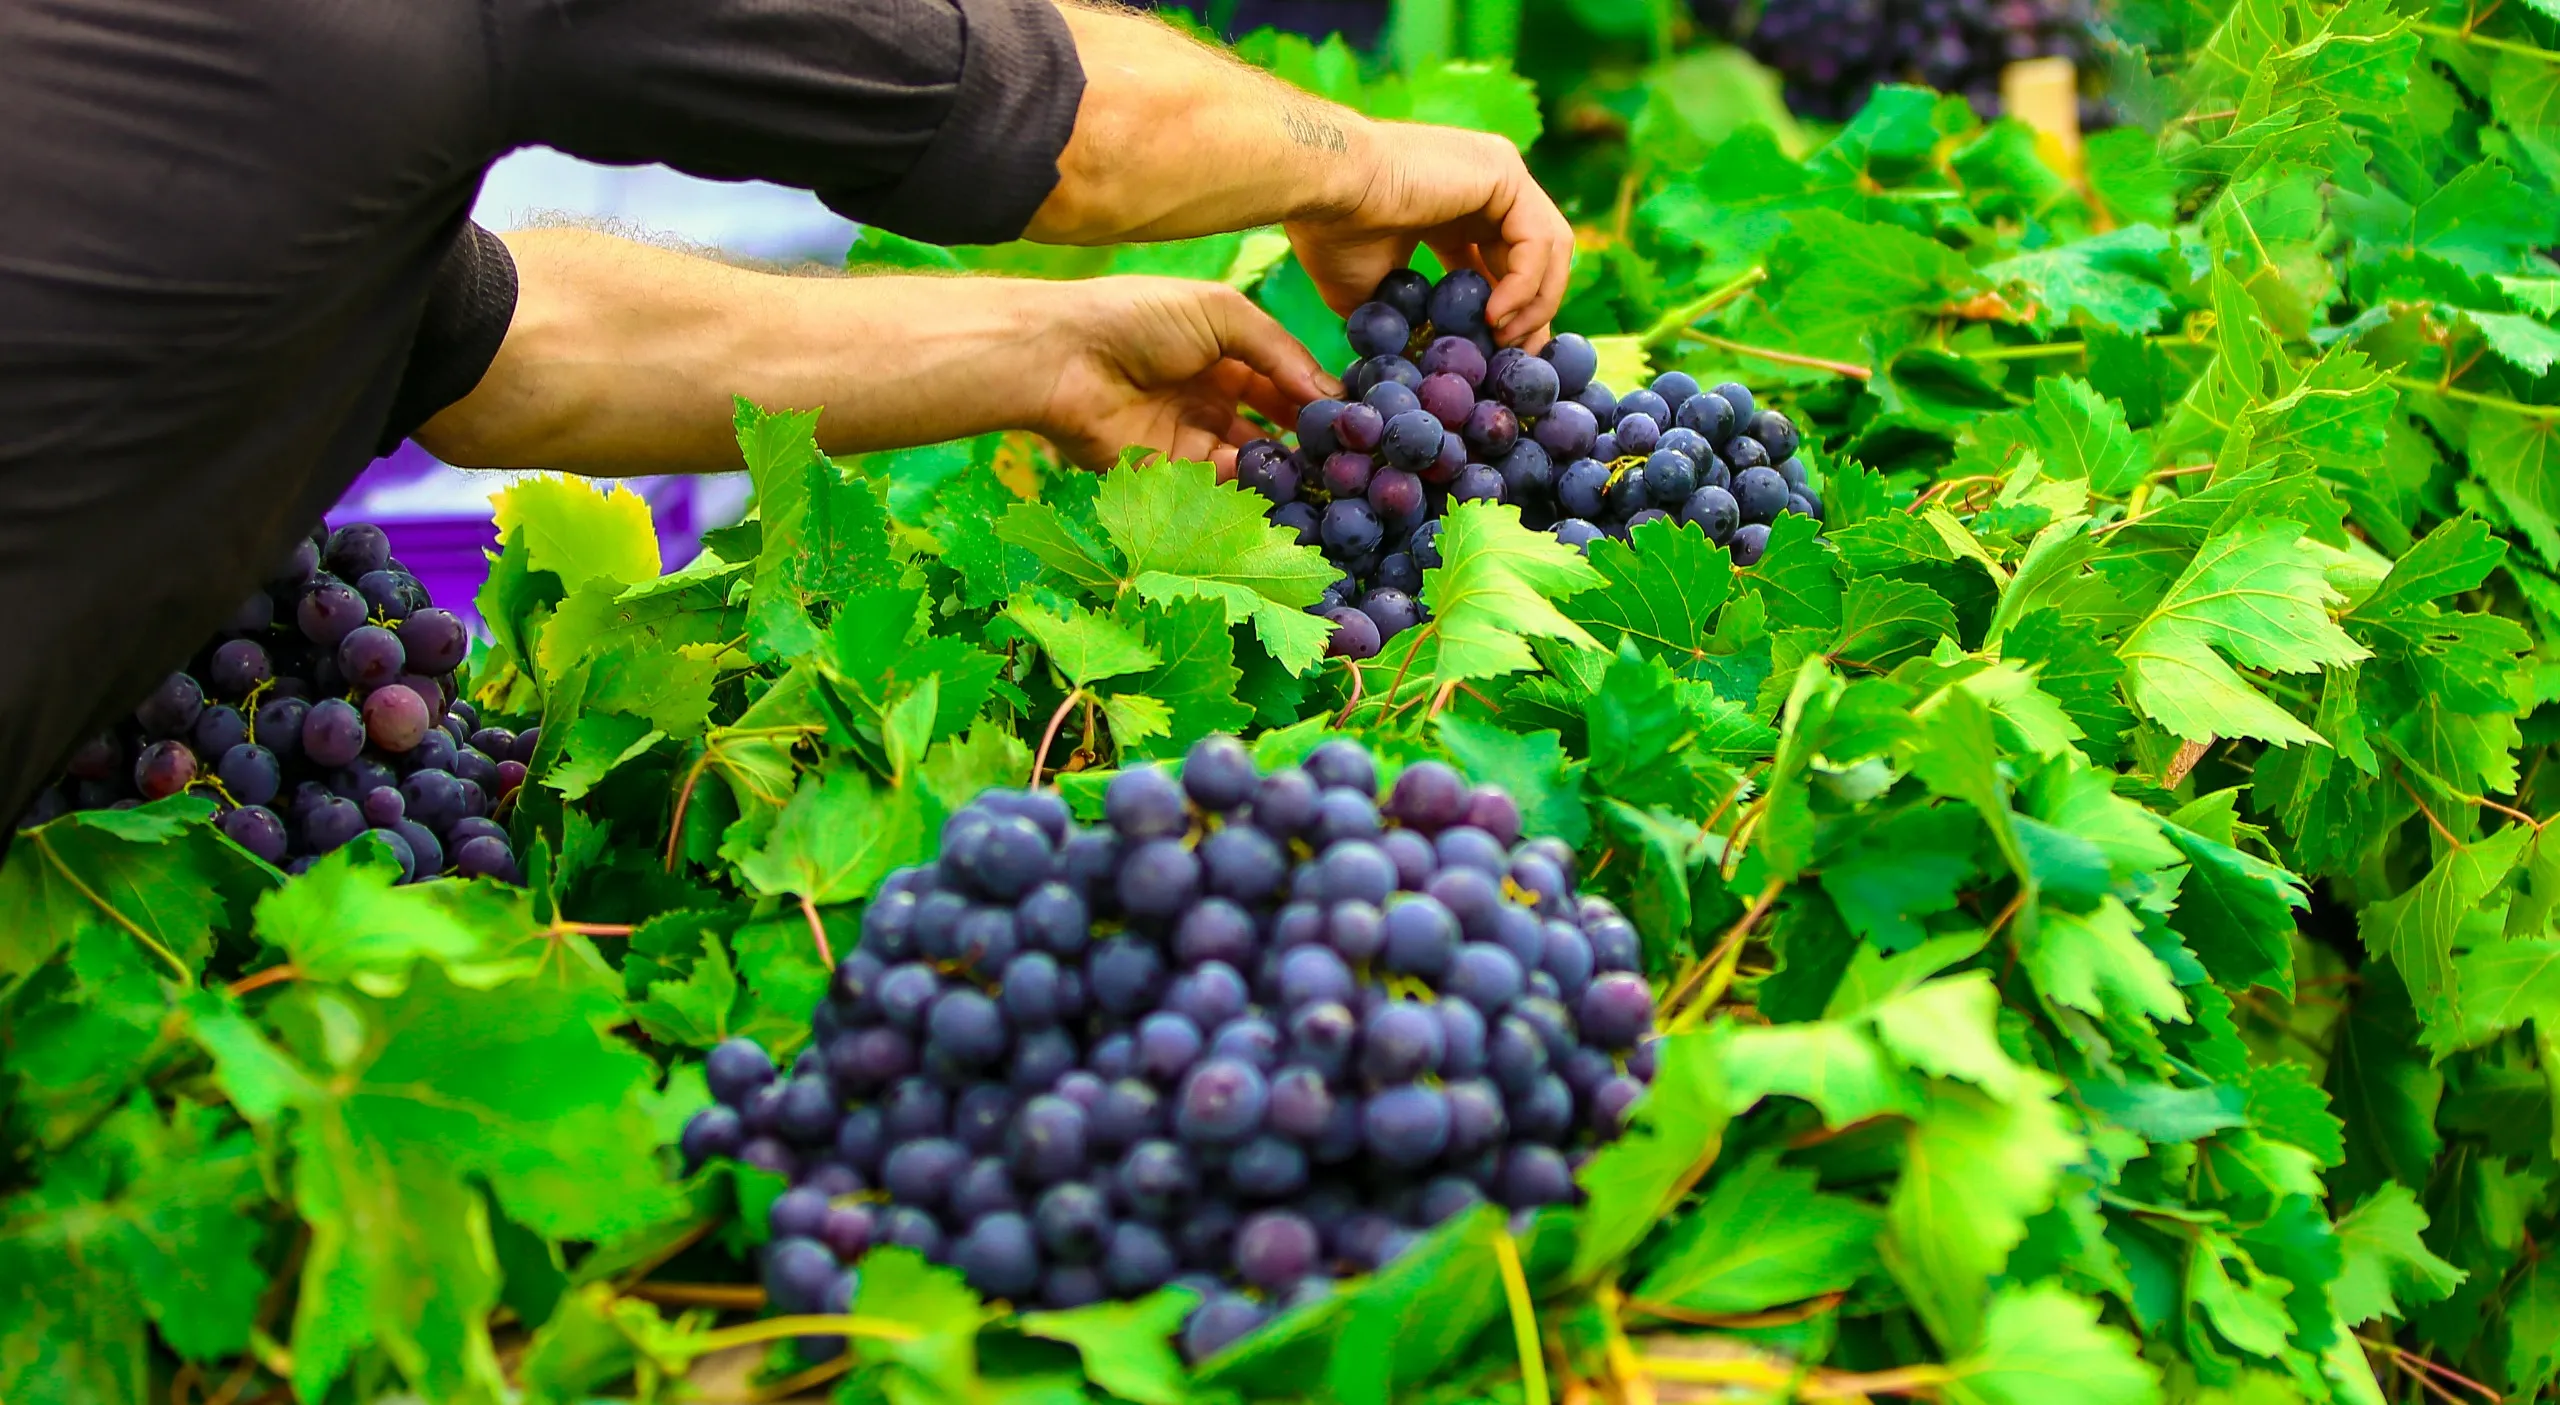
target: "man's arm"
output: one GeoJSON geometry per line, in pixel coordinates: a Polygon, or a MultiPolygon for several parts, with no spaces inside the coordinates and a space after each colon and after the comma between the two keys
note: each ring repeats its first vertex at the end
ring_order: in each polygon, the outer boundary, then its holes
{"type": "Polygon", "coordinates": [[[495,359],[472,392],[433,416],[415,436],[441,459],[471,467],[539,467],[600,474],[717,471],[738,466],[729,403],[733,392],[773,406],[822,407],[819,443],[835,454],[928,443],[1001,429],[1034,430],[1086,465],[1108,464],[1130,443],[1204,459],[1253,437],[1236,408],[1247,403],[1284,422],[1299,404],[1338,389],[1277,323],[1225,285],[1125,277],[1072,282],[956,277],[791,277],[754,272],[584,231],[549,229],[504,235],[517,270],[517,307],[495,359]]]}
{"type": "Polygon", "coordinates": [[[1541,335],[1564,297],[1572,248],[1572,227],[1528,173],[1518,151],[1501,137],[1440,127],[1376,122],[1302,92],[1147,17],[1060,1],[1086,80],[1072,135],[1058,159],[1059,180],[1026,232],[1035,241],[1082,244],[1175,238],[1281,222],[1331,306],[1346,312],[1424,241],[1451,267],[1479,267],[1496,281],[1487,316],[1500,341],[1517,344],[1541,335]]]}

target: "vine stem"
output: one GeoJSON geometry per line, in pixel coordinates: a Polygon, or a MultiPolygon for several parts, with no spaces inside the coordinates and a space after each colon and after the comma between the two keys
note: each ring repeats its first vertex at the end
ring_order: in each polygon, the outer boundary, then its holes
{"type": "Polygon", "coordinates": [[[1671,1304],[1639,1299],[1630,1300],[1626,1305],[1627,1311],[1668,1322],[1730,1330],[1745,1330],[1798,1324],[1836,1309],[1846,1296],[1845,1292],[1833,1292],[1786,1307],[1751,1313],[1721,1313],[1701,1312],[1671,1304]]]}
{"type": "Polygon", "coordinates": [[[303,973],[296,963],[286,962],[257,972],[230,983],[225,992],[235,997],[272,985],[298,979],[303,973]]]}
{"type": "Polygon", "coordinates": [[[676,873],[680,838],[683,823],[691,797],[713,754],[710,746],[706,745],[703,753],[689,770],[677,793],[671,815],[668,838],[664,858],[664,871],[670,874],[676,873]]]}
{"type": "Polygon", "coordinates": [[[702,1334],[686,1344],[700,1355],[742,1346],[800,1336],[862,1337],[895,1342],[915,1341],[922,1333],[908,1323],[852,1315],[791,1315],[764,1319],[702,1334]]]}
{"type": "Polygon", "coordinates": [[[1873,371],[1870,367],[1756,346],[1684,327],[1679,333],[1681,337],[1733,353],[1776,363],[1826,371],[1862,381],[1872,379],[1873,371]]]}
{"type": "Polygon", "coordinates": [[[1533,1305],[1518,1248],[1508,1230],[1497,1232],[1493,1245],[1509,1309],[1522,1376],[1524,1405],[1549,1405],[1550,1399],[1544,1355],[1533,1305]]]}
{"type": "MultiPolygon", "coordinates": [[[[2527,418],[2546,419],[2560,419],[2560,405],[2540,405],[2441,385],[2434,381],[2398,375],[2385,375],[2384,382],[2398,388],[2438,395],[2445,398],[2490,408],[2503,409],[2527,418]]],[[[2554,62],[2560,62],[2560,55],[2554,55],[2554,62]]]]}
{"type": "Polygon", "coordinates": [[[1639,344],[1648,350],[1654,350],[1678,338],[1695,321],[1723,307],[1768,278],[1765,266],[1755,265],[1744,273],[1696,299],[1666,313],[1641,335],[1639,344]]]}
{"type": "Polygon", "coordinates": [[[830,945],[823,922],[812,899],[806,893],[798,895],[799,905],[811,929],[823,968],[831,974],[835,968],[830,945]]]}
{"type": "Polygon", "coordinates": [[[1773,905],[1786,886],[1785,877],[1773,876],[1738,920],[1728,930],[1711,953],[1694,964],[1662,1002],[1664,1009],[1675,1012],[1664,1023],[1665,1033],[1673,1033],[1690,1023],[1693,1015],[1707,1007],[1720,997],[1747,934],[1773,905]],[[1689,998],[1694,989],[1697,998],[1689,998]]]}
{"type": "Polygon", "coordinates": [[[745,1310],[761,1308],[767,1302],[763,1288],[751,1285],[677,1283],[644,1283],[628,1288],[621,1296],[667,1306],[697,1306],[745,1310]]]}
{"type": "Polygon", "coordinates": [[[1047,755],[1065,718],[1073,707],[1084,696],[1084,689],[1080,686],[1070,690],[1048,722],[1035,758],[1028,785],[1031,790],[1038,788],[1047,755]]]}
{"type": "Polygon", "coordinates": [[[2414,21],[2410,26],[2413,31],[2427,36],[2513,54],[2560,65],[2560,52],[2520,42],[2479,35],[2466,28],[2414,21]]]}
{"type": "Polygon", "coordinates": [[[114,906],[79,877],[55,850],[41,829],[28,831],[35,847],[75,890],[169,966],[181,984],[193,988],[197,977],[171,949],[114,906]]]}

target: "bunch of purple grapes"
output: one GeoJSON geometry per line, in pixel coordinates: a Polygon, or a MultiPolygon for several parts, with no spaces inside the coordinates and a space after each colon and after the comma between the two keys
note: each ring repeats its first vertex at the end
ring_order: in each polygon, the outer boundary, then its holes
{"type": "Polygon", "coordinates": [[[1431,1226],[1488,1201],[1519,1213],[1573,1200],[1578,1160],[1620,1130],[1651,1073],[1653,1004],[1633,927],[1604,899],[1576,894],[1574,852],[1556,838],[1521,839],[1516,803],[1434,761],[1407,766],[1381,801],[1377,765],[1358,743],[1338,738],[1265,775],[1235,738],[1214,735],[1191,748],[1178,777],[1156,766],[1122,771],[1106,789],[1106,824],[1083,828],[1053,792],[990,791],[947,822],[938,863],[896,874],[864,914],[860,946],[839,963],[807,1048],[783,1077],[755,1042],[735,1038],[712,1049],[705,1068],[716,1103],[690,1119],[680,1141],[688,1166],[727,1156],[788,1176],[794,1187],[772,1203],[763,1279],[778,1312],[842,1312],[854,1297],[856,1262],[873,1244],[902,1244],[958,1269],[988,1297],[1063,1309],[1183,1282],[1203,1296],[1183,1335],[1194,1359],[1398,1256],[1431,1226]]]}
{"type": "Polygon", "coordinates": [[[1759,408],[1747,387],[1730,382],[1705,390],[1687,373],[1672,371],[1621,397],[1595,379],[1599,357],[1587,337],[1556,335],[1538,355],[1494,346],[1483,319],[1491,284],[1474,270],[1459,270],[1433,285],[1412,269],[1399,269],[1346,319],[1346,335],[1359,356],[1342,377],[1349,400],[1316,400],[1297,418],[1297,448],[1261,439],[1239,451],[1238,481],[1270,499],[1269,520],[1322,549],[1343,574],[1309,610],[1332,620],[1331,654],[1364,660],[1429,615],[1420,595],[1423,571],[1439,565],[1442,518],[1451,502],[1487,500],[1516,504],[1525,524],[1585,550],[1600,535],[1625,536],[1636,524],[1677,515],[1749,565],[1765,550],[1770,522],[1788,510],[1821,518],[1821,503],[1797,454],[1799,433],[1785,414],[1759,408]]]}
{"type": "MultiPolygon", "coordinates": [[[[2000,79],[2005,65],[2032,57],[2065,57],[2088,70],[2093,16],[2088,0],[1774,0],[1752,7],[1734,0],[1693,0],[1702,23],[1711,30],[1735,36],[1754,57],[1780,74],[1789,109],[1826,120],[1844,121],[1863,107],[1878,83],[1909,82],[1964,96],[1985,118],[2000,116],[2000,79]]],[[[2105,126],[2111,117],[2103,99],[2091,94],[2081,100],[2083,127],[2105,126]]]]}
{"type": "Polygon", "coordinates": [[[123,808],[190,790],[217,800],[222,831],[256,855],[293,873],[370,829],[382,835],[411,881],[446,872],[522,881],[507,833],[490,815],[522,783],[540,731],[480,727],[474,705],[458,697],[455,673],[469,652],[468,630],[456,616],[434,607],[424,586],[395,559],[379,526],[358,523],[310,532],[193,661],[161,682],[125,722],[84,742],[20,821],[36,825],[69,810],[123,808]]]}

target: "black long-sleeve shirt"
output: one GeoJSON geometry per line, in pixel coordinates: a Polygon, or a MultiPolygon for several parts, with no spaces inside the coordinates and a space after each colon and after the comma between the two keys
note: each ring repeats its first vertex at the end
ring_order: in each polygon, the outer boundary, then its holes
{"type": "Polygon", "coordinates": [[[764,179],[810,189],[845,216],[939,243],[1014,238],[1052,188],[1084,83],[1071,42],[1049,0],[66,0],[0,0],[0,820],[17,813],[81,738],[128,709],[229,615],[371,458],[473,388],[492,360],[514,306],[515,274],[502,245],[467,220],[487,166],[511,148],[541,143],[606,163],[662,162],[700,177],[764,179]]]}

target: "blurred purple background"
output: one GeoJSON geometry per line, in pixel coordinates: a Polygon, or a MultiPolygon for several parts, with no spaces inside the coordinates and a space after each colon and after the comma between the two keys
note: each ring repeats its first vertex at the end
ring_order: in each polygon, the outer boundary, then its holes
{"type": "MultiPolygon", "coordinates": [[[[326,517],[332,527],[353,521],[370,521],[385,529],[394,555],[421,580],[438,606],[455,612],[477,631],[480,622],[474,599],[488,572],[487,554],[497,546],[490,496],[525,474],[459,470],[441,463],[413,442],[405,442],[393,455],[374,461],[326,517]]],[[[706,476],[642,477],[616,480],[648,500],[658,530],[664,569],[675,570],[697,555],[703,530],[737,521],[749,491],[744,473],[706,476]]]]}
{"type": "MultiPolygon", "coordinates": [[[[486,176],[472,217],[493,231],[562,222],[601,226],[624,235],[774,263],[839,266],[858,228],[805,193],[759,182],[718,182],[689,177],[662,166],[605,166],[543,148],[527,148],[502,159],[486,176]]],[[[384,527],[395,555],[421,579],[437,603],[480,627],[474,597],[487,576],[487,554],[497,544],[489,497],[520,475],[453,469],[410,442],[370,466],[326,519],[333,526],[361,519],[384,527]]],[[[659,532],[665,569],[676,569],[698,553],[701,531],[736,521],[747,503],[744,475],[621,479],[649,501],[659,532]]]]}

